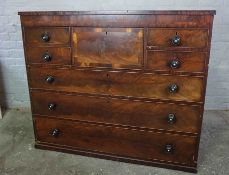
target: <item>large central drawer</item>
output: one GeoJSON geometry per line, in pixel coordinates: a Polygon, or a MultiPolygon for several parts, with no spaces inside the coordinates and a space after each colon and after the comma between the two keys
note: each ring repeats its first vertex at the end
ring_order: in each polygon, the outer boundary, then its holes
{"type": "Polygon", "coordinates": [[[31,69],[28,69],[29,74],[30,86],[32,88],[48,89],[61,91],[72,92],[88,93],[93,94],[106,94],[114,96],[134,97],[139,98],[164,99],[165,100],[190,101],[195,101],[199,102],[202,101],[203,87],[203,77],[190,77],[184,76],[164,75],[149,73],[133,72],[111,71],[92,70],[68,69],[35,68],[31,69]],[[53,80],[49,82],[50,76],[53,80]]]}
{"type": "Polygon", "coordinates": [[[126,129],[127,128],[105,126],[85,123],[62,120],[43,118],[34,118],[35,124],[35,128],[38,141],[47,143],[60,145],[64,146],[64,145],[76,148],[87,151],[88,150],[103,153],[107,153],[112,155],[126,156],[132,158],[147,160],[158,160],[164,162],[172,162],[180,164],[192,165],[195,166],[194,158],[197,141],[197,137],[191,137],[179,135],[165,134],[161,134],[159,133],[126,129]]]}

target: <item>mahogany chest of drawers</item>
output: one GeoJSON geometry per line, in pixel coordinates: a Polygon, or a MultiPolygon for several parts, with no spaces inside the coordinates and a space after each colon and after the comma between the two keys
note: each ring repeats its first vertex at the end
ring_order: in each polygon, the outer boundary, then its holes
{"type": "Polygon", "coordinates": [[[216,11],[124,11],[80,12],[18,12],[21,17],[22,31],[32,110],[35,138],[35,147],[45,149],[54,150],[110,159],[182,170],[185,171],[196,172],[198,152],[204,106],[206,84],[211,40],[213,17],[216,11]]]}

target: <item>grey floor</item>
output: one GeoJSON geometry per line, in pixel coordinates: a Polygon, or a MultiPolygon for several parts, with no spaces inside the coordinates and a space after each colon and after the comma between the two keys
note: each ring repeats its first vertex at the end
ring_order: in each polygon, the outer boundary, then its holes
{"type": "MultiPolygon", "coordinates": [[[[40,150],[33,147],[34,139],[31,118],[31,114],[29,110],[8,110],[5,114],[4,119],[0,120],[0,175],[185,175],[185,174],[189,175],[192,173],[186,173],[173,170],[130,164],[93,158],[90,158],[81,156],[49,151],[40,150]]],[[[200,148],[198,174],[203,175],[229,175],[229,111],[206,111],[204,117],[200,148]]]]}

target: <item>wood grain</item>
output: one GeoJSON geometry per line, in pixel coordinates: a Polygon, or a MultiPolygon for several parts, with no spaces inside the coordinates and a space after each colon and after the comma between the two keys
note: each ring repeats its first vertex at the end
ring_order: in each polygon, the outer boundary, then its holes
{"type": "Polygon", "coordinates": [[[147,61],[146,68],[158,71],[162,71],[181,72],[195,72],[204,73],[205,69],[205,62],[207,59],[207,53],[205,52],[178,52],[166,51],[168,52],[160,51],[148,51],[147,54],[147,61]],[[169,65],[172,60],[177,60],[180,62],[180,66],[176,69],[170,67],[170,65],[169,65]]]}
{"type": "Polygon", "coordinates": [[[186,101],[193,102],[191,101],[202,102],[203,84],[203,77],[196,77],[163,75],[150,73],[133,72],[113,71],[92,70],[68,69],[54,69],[44,68],[41,72],[41,68],[33,68],[29,69],[30,81],[30,87],[33,88],[48,89],[64,91],[69,92],[77,92],[93,94],[107,94],[115,96],[133,97],[172,100],[182,101],[186,101]],[[170,93],[168,87],[173,84],[178,85],[179,89],[177,93],[170,93]],[[55,80],[51,85],[44,80],[49,76],[55,77],[55,80]]]}
{"type": "Polygon", "coordinates": [[[211,40],[214,11],[194,10],[190,11],[110,11],[62,12],[58,11],[50,12],[19,12],[22,26],[22,32],[33,118],[36,148],[64,151],[84,155],[169,168],[192,172],[197,172],[197,165],[198,151],[204,105],[211,40]],[[167,63],[176,58],[180,63],[180,67],[172,70],[167,63]],[[181,43],[178,47],[172,45],[171,38],[178,34],[181,38],[181,43]],[[175,147],[173,154],[165,154],[164,149],[165,144],[171,144],[175,147]],[[50,62],[44,62],[41,58],[44,52],[50,53],[53,57],[50,62]],[[177,93],[171,93],[167,87],[174,83],[179,87],[177,93]],[[168,112],[176,115],[176,121],[172,124],[167,121],[168,112]],[[48,42],[42,41],[41,36],[45,31],[50,37],[48,42]],[[54,138],[51,133],[55,128],[60,129],[60,135],[54,138]],[[55,110],[48,110],[49,103],[55,103],[55,110]],[[50,83],[45,82],[48,76],[52,76],[55,80],[50,83]]]}
{"type": "Polygon", "coordinates": [[[147,44],[148,46],[152,46],[154,48],[158,48],[167,49],[172,47],[177,49],[192,48],[200,48],[202,49],[207,47],[208,41],[208,30],[206,29],[179,29],[177,28],[173,29],[157,28],[153,28],[148,30],[148,37],[147,44]],[[176,35],[179,35],[181,38],[181,44],[178,46],[176,46],[172,45],[171,39],[176,35]]]}
{"type": "Polygon", "coordinates": [[[76,26],[73,30],[73,39],[74,49],[73,58],[76,65],[80,67],[102,67],[121,68],[137,68],[142,67],[143,59],[143,30],[136,28],[86,28],[82,27],[78,28],[76,26]]]}
{"type": "Polygon", "coordinates": [[[157,99],[164,99],[180,101],[194,101],[198,102],[202,101],[203,85],[203,78],[199,77],[178,76],[168,75],[164,75],[149,73],[129,72],[114,71],[110,71],[109,74],[110,80],[110,84],[109,93],[114,96],[126,96],[137,97],[141,98],[141,97],[157,99]],[[178,92],[174,93],[169,92],[169,85],[176,84],[179,88],[178,92]]]}
{"type": "Polygon", "coordinates": [[[28,28],[24,28],[26,45],[31,46],[46,46],[53,45],[64,45],[69,46],[70,42],[70,34],[69,27],[51,27],[53,28],[47,27],[39,27],[37,28],[32,27],[28,28]],[[44,42],[41,38],[41,37],[43,33],[48,33],[49,37],[50,35],[50,39],[48,42],[44,42]]]}
{"type": "Polygon", "coordinates": [[[65,68],[58,69],[52,68],[54,69],[48,68],[38,68],[32,67],[28,69],[28,70],[30,81],[30,88],[48,89],[53,90],[58,90],[68,92],[79,92],[83,93],[100,94],[107,94],[109,86],[108,85],[107,71],[97,70],[92,70],[94,71],[86,70],[77,70],[65,68]],[[46,80],[47,76],[51,76],[55,79],[53,83],[47,83],[46,80]]]}
{"type": "Polygon", "coordinates": [[[126,15],[122,14],[110,15],[103,14],[99,15],[86,14],[88,15],[79,15],[81,16],[76,15],[62,16],[56,15],[52,16],[48,15],[34,16],[21,16],[21,21],[24,26],[71,26],[88,27],[86,26],[95,27],[171,27],[178,28],[176,27],[204,28],[202,27],[210,28],[212,21],[212,15],[190,15],[186,14],[182,15],[177,14],[171,15],[161,14],[163,15],[152,15],[138,14],[126,15]]]}
{"type": "Polygon", "coordinates": [[[138,127],[179,132],[183,132],[197,134],[198,132],[198,124],[201,119],[200,110],[200,106],[193,106],[172,104],[162,103],[155,103],[136,101],[129,101],[131,100],[104,97],[86,96],[61,93],[48,92],[32,91],[31,95],[33,114],[46,115],[50,116],[66,118],[67,119],[84,121],[117,125],[138,127]],[[167,118],[170,113],[175,114],[176,118],[176,122],[172,124],[168,122],[167,118]],[[49,110],[47,106],[51,103],[56,105],[56,110],[49,110]]]}
{"type": "Polygon", "coordinates": [[[26,47],[26,51],[27,63],[30,64],[53,64],[66,65],[70,65],[71,63],[71,48],[69,47],[32,47],[26,47]],[[42,58],[44,54],[45,54],[47,53],[52,57],[51,60],[52,61],[47,62],[42,58]]]}
{"type": "Polygon", "coordinates": [[[162,160],[168,162],[172,161],[175,162],[179,162],[180,164],[195,165],[195,163],[193,160],[193,156],[195,153],[196,137],[191,137],[167,134],[162,134],[151,132],[146,132],[134,130],[128,130],[124,128],[116,127],[103,126],[78,122],[72,122],[65,120],[60,120],[44,118],[35,118],[35,127],[37,135],[37,140],[41,142],[47,142],[59,145],[66,145],[85,150],[100,151],[98,152],[118,155],[127,156],[134,158],[140,158],[146,160],[162,160]],[[164,146],[167,144],[172,144],[174,148],[173,154],[169,154],[164,152],[164,146]],[[52,137],[52,130],[56,128],[60,130],[60,135],[56,137],[52,137]]]}

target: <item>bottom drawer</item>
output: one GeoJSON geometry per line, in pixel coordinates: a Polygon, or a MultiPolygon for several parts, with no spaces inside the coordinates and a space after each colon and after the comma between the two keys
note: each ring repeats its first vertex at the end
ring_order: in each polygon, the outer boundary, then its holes
{"type": "Polygon", "coordinates": [[[153,132],[138,130],[100,125],[91,124],[79,122],[75,122],[66,120],[55,119],[39,117],[34,116],[35,129],[37,141],[60,145],[73,147],[81,150],[85,150],[98,152],[113,155],[151,161],[170,162],[178,164],[191,165],[196,165],[194,160],[195,152],[197,141],[196,137],[185,136],[179,135],[165,134],[153,132]]]}

